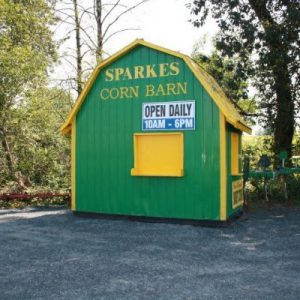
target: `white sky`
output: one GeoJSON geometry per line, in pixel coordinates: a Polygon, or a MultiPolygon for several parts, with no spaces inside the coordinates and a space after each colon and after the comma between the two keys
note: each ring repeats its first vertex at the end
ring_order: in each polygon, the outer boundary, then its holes
{"type": "Polygon", "coordinates": [[[194,44],[205,35],[207,36],[207,42],[206,49],[203,49],[206,54],[210,53],[212,45],[208,41],[217,33],[217,26],[211,18],[207,23],[207,25],[201,28],[196,28],[188,21],[191,17],[190,12],[185,6],[186,1],[182,0],[170,0],[166,1],[160,0],[150,0],[137,8],[126,16],[120,23],[128,27],[139,27],[141,30],[122,33],[110,43],[109,52],[115,52],[132,41],[137,38],[142,38],[147,41],[189,55],[191,54],[194,44]]]}
{"type": "MultiPolygon", "coordinates": [[[[209,54],[212,49],[212,45],[211,41],[213,37],[217,32],[217,26],[211,18],[203,28],[196,28],[188,21],[191,17],[189,9],[185,7],[186,0],[150,0],[121,17],[115,25],[111,29],[110,34],[120,29],[127,28],[138,28],[140,30],[126,31],[116,35],[104,45],[104,49],[110,56],[137,38],[142,38],[147,41],[185,54],[190,55],[193,49],[193,45],[199,40],[206,41],[205,45],[201,50],[204,54],[209,54]]],[[[55,30],[55,38],[58,40],[69,36],[70,38],[61,45],[60,50],[61,59],[55,69],[52,78],[57,80],[70,77],[70,74],[74,74],[75,37],[68,33],[74,26],[64,24],[60,24],[55,30]]],[[[79,4],[88,7],[92,5],[92,0],[79,0],[79,4]]],[[[125,0],[120,3],[128,3],[129,7],[139,0],[125,0]]],[[[61,9],[72,8],[72,4],[59,4],[61,9]]],[[[92,29],[88,29],[96,39],[96,28],[92,29]]],[[[107,0],[107,2],[114,3],[114,1],[107,0]]],[[[88,21],[89,25],[95,22],[88,21]]],[[[94,61],[91,66],[94,67],[94,61]]]]}

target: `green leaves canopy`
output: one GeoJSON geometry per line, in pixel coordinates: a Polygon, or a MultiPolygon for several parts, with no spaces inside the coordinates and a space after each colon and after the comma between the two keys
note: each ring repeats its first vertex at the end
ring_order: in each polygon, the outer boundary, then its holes
{"type": "Polygon", "coordinates": [[[58,89],[51,89],[47,87],[47,71],[56,59],[56,45],[53,41],[50,27],[55,21],[53,9],[46,0],[0,0],[0,185],[2,190],[12,184],[10,191],[16,191],[30,187],[41,186],[58,189],[69,185],[69,149],[68,141],[59,134],[58,129],[63,119],[59,115],[65,115],[70,107],[70,97],[58,89]]]}
{"type": "Polygon", "coordinates": [[[188,4],[194,17],[193,24],[199,28],[206,19],[209,11],[216,21],[221,31],[216,43],[216,47],[224,56],[231,57],[238,56],[249,78],[253,80],[254,84],[258,90],[260,99],[259,106],[268,117],[264,120],[266,125],[274,130],[274,150],[276,154],[283,150],[287,150],[290,157],[292,149],[292,141],[295,124],[295,114],[299,112],[300,96],[299,84],[300,80],[300,2],[296,0],[209,0],[194,0],[188,4]],[[253,68],[248,68],[249,61],[253,61],[253,68]]]}
{"type": "Polygon", "coordinates": [[[225,58],[219,55],[218,51],[214,50],[210,56],[202,55],[196,43],[192,54],[192,58],[204,68],[208,73],[212,75],[222,88],[226,95],[233,103],[238,111],[249,121],[253,122],[251,117],[256,116],[255,111],[256,107],[253,99],[250,99],[248,93],[248,86],[247,77],[240,63],[239,59],[235,58],[225,58]]]}
{"type": "Polygon", "coordinates": [[[47,1],[43,0],[33,0],[29,1],[13,0],[0,0],[0,108],[8,107],[14,104],[17,96],[19,97],[29,88],[38,85],[45,77],[47,68],[56,58],[56,47],[52,39],[52,34],[49,27],[55,20],[53,16],[52,8],[48,6],[47,1]]]}

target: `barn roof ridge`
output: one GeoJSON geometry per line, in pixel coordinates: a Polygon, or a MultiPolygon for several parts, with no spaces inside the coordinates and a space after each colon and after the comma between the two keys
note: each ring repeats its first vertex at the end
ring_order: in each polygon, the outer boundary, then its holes
{"type": "Polygon", "coordinates": [[[212,76],[202,68],[191,58],[189,56],[176,51],[165,48],[140,39],[137,39],[132,42],[111,56],[107,58],[98,64],[90,76],[82,91],[65,121],[59,129],[65,134],[70,133],[72,122],[85,99],[92,85],[96,79],[101,69],[115,61],[140,45],[180,58],[186,63],[192,72],[208,93],[224,115],[227,122],[236,128],[251,134],[252,130],[246,123],[224,92],[212,76]]]}

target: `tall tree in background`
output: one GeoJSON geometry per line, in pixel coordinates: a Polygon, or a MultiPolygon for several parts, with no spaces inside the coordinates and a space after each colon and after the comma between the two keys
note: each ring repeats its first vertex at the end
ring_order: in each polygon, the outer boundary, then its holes
{"type": "Polygon", "coordinates": [[[4,159],[4,166],[7,171],[7,177],[17,182],[21,185],[26,181],[17,166],[17,162],[18,158],[15,151],[15,143],[16,139],[13,138],[16,133],[15,126],[18,120],[14,119],[15,113],[15,109],[26,99],[26,94],[29,90],[38,88],[46,83],[46,71],[50,64],[52,64],[56,58],[56,48],[52,38],[52,34],[49,28],[55,21],[52,8],[49,5],[46,0],[36,0],[28,1],[16,0],[12,1],[8,0],[0,0],[0,151],[4,159]]]}
{"type": "Polygon", "coordinates": [[[192,23],[198,27],[204,24],[209,12],[216,20],[221,32],[217,40],[216,47],[224,56],[231,57],[238,56],[242,65],[247,64],[251,59],[254,63],[254,68],[248,75],[254,80],[254,84],[259,91],[260,101],[260,108],[267,114],[266,125],[274,129],[274,150],[276,155],[283,150],[287,151],[290,158],[292,151],[292,142],[295,126],[295,115],[299,111],[300,55],[300,38],[299,34],[300,18],[300,2],[295,0],[200,0],[190,1],[188,6],[195,17],[192,23]]]}
{"type": "Polygon", "coordinates": [[[72,37],[75,32],[75,48],[71,49],[67,55],[64,54],[62,58],[66,60],[73,68],[77,76],[69,78],[69,82],[79,95],[82,90],[84,81],[95,66],[97,62],[101,61],[107,53],[104,49],[109,41],[115,36],[123,32],[131,30],[137,30],[137,28],[123,27],[118,27],[122,18],[136,8],[149,0],[134,0],[128,5],[126,1],[118,0],[109,0],[105,1],[101,0],[86,1],[74,0],[61,0],[57,9],[57,14],[63,24],[69,25],[70,29],[66,34],[72,37]]]}
{"type": "Polygon", "coordinates": [[[232,102],[236,108],[245,119],[253,124],[253,117],[257,117],[255,102],[253,98],[249,97],[249,86],[247,72],[244,71],[245,64],[242,68],[242,65],[237,57],[233,58],[223,58],[215,48],[210,55],[204,55],[200,49],[204,46],[200,43],[195,43],[191,57],[215,79],[222,88],[226,95],[232,102]]]}
{"type": "Polygon", "coordinates": [[[74,10],[74,15],[75,31],[76,51],[76,84],[78,96],[80,94],[83,88],[83,72],[82,67],[83,69],[82,62],[83,58],[82,51],[82,47],[80,23],[79,12],[78,6],[78,2],[77,0],[73,0],[74,10]]]}
{"type": "Polygon", "coordinates": [[[130,30],[137,30],[137,28],[122,28],[115,30],[113,29],[120,19],[120,18],[124,16],[142,4],[148,1],[148,0],[133,1],[130,6],[126,5],[124,1],[120,0],[117,0],[111,3],[106,2],[106,3],[101,0],[95,0],[95,15],[97,27],[97,40],[96,57],[99,62],[103,57],[104,45],[114,36],[122,32],[130,30]],[[106,6],[110,8],[106,9],[106,6]]]}
{"type": "Polygon", "coordinates": [[[6,121],[6,125],[9,130],[8,138],[14,158],[14,170],[15,178],[10,176],[7,168],[7,164],[0,146],[0,192],[36,191],[68,191],[70,182],[70,157],[69,140],[62,136],[58,130],[70,108],[70,96],[64,92],[56,88],[51,88],[39,86],[38,89],[31,89],[27,91],[23,101],[9,110],[11,116],[6,121]]]}

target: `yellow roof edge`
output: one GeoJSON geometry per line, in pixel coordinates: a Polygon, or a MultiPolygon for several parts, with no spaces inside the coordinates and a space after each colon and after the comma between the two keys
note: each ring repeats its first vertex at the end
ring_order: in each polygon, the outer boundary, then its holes
{"type": "Polygon", "coordinates": [[[138,44],[154,49],[171,55],[174,56],[181,58],[188,57],[188,56],[184,54],[177,51],[176,51],[166,48],[160,46],[143,40],[144,39],[139,39],[141,40],[135,40],[139,43],[138,44]]]}
{"type": "MultiPolygon", "coordinates": [[[[115,61],[120,57],[124,55],[136,47],[140,45],[154,49],[183,59],[184,61],[189,67],[192,72],[204,87],[215,102],[226,118],[233,126],[246,132],[251,134],[251,129],[246,123],[242,121],[240,116],[234,107],[234,112],[240,117],[238,118],[230,114],[228,107],[228,103],[223,102],[221,98],[225,97],[225,93],[219,100],[219,96],[208,83],[207,81],[194,65],[195,63],[190,57],[184,54],[147,42],[142,39],[137,39],[132,42],[108,58],[99,63],[94,70],[89,78],[71,111],[63,124],[60,128],[60,131],[64,134],[68,134],[71,130],[71,126],[72,122],[90,89],[93,83],[97,77],[101,69],[115,61]]],[[[226,101],[228,99],[223,99],[226,101]]]]}
{"type": "Polygon", "coordinates": [[[68,131],[67,127],[71,124],[74,117],[77,113],[84,100],[92,85],[98,75],[100,70],[107,65],[113,62],[131,50],[139,45],[141,45],[163,52],[175,56],[182,58],[186,57],[185,55],[175,51],[165,48],[159,46],[145,41],[142,39],[137,39],[132,42],[108,58],[99,63],[89,78],[83,90],[79,96],[76,102],[68,116],[63,124],[60,128],[60,131],[64,134],[70,133],[70,128],[68,131]]]}
{"type": "Polygon", "coordinates": [[[252,130],[249,126],[244,124],[245,123],[240,123],[242,122],[238,121],[235,127],[251,135],[252,134],[252,130]]]}
{"type": "Polygon", "coordinates": [[[243,123],[242,123],[239,121],[235,122],[231,119],[229,119],[225,117],[226,121],[231,124],[231,125],[237,129],[238,129],[249,134],[252,134],[252,129],[248,126],[243,123]]]}
{"type": "Polygon", "coordinates": [[[71,111],[66,119],[66,120],[60,128],[60,131],[65,134],[69,132],[67,128],[71,124],[74,117],[77,113],[84,100],[92,85],[99,73],[99,72],[102,68],[118,59],[118,58],[131,50],[135,47],[140,44],[142,44],[143,40],[137,39],[131,43],[126,46],[117,52],[113,55],[104,60],[98,64],[90,76],[76,102],[71,111]]]}
{"type": "MultiPolygon", "coordinates": [[[[195,68],[194,64],[196,64],[190,57],[184,56],[184,60],[199,81],[204,87],[208,93],[215,102],[221,111],[224,115],[227,121],[231,124],[236,128],[251,134],[252,130],[246,123],[242,118],[236,109],[220,87],[213,77],[204,70],[205,74],[210,77],[210,80],[213,80],[215,85],[217,85],[222,93],[222,95],[218,95],[210,84],[208,84],[207,79],[202,75],[200,71],[195,68]],[[236,116],[233,115],[229,110],[233,111],[236,116]],[[230,109],[227,107],[230,106],[230,109]]],[[[198,67],[202,69],[199,65],[198,67]]]]}
{"type": "Polygon", "coordinates": [[[70,134],[71,133],[71,129],[72,125],[71,126],[72,122],[71,124],[63,128],[63,126],[61,126],[59,130],[65,135],[70,134]]]}

